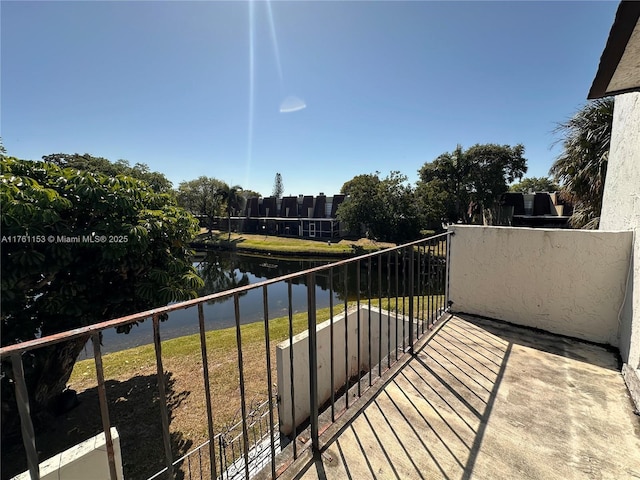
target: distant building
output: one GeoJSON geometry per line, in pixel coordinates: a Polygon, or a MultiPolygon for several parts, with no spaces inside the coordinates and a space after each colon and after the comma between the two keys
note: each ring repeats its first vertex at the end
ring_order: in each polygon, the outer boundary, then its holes
{"type": "Polygon", "coordinates": [[[539,192],[527,194],[513,192],[509,192],[502,195],[497,217],[493,220],[495,225],[507,225],[517,227],[538,227],[561,228],[569,228],[568,222],[573,210],[572,205],[561,200],[557,192],[539,192]]]}
{"type": "MultiPolygon", "coordinates": [[[[290,196],[279,199],[275,197],[253,197],[248,199],[241,215],[231,217],[231,229],[236,232],[243,233],[262,233],[266,235],[326,239],[340,238],[346,234],[343,226],[337,217],[337,208],[344,202],[346,195],[327,196],[321,193],[317,196],[290,196]]],[[[228,227],[226,217],[220,217],[217,222],[219,228],[225,231],[228,227]]]]}

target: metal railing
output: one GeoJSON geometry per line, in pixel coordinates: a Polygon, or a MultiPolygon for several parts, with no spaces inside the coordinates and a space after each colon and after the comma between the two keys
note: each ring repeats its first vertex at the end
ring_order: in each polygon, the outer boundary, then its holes
{"type": "Polygon", "coordinates": [[[320,434],[354,404],[349,395],[360,396],[405,353],[412,353],[415,342],[427,332],[448,308],[448,283],[450,236],[448,232],[437,236],[226,291],[45,337],[1,348],[0,359],[10,362],[21,425],[22,440],[31,479],[40,478],[38,453],[23,362],[23,353],[83,336],[89,336],[92,341],[98,395],[111,479],[118,479],[111,428],[113,421],[106,387],[100,336],[104,330],[123,326],[151,318],[162,436],[164,469],[147,478],[174,478],[180,468],[183,476],[205,478],[250,478],[260,467],[269,465],[271,477],[275,478],[306,448],[318,449],[320,434]],[[171,441],[170,420],[161,336],[161,316],[181,309],[194,309],[199,329],[202,376],[206,409],[207,440],[179,458],[174,458],[171,441]],[[288,436],[280,433],[277,405],[283,400],[274,391],[273,342],[270,337],[269,290],[276,284],[284,282],[287,287],[288,326],[285,341],[291,346],[295,343],[294,314],[292,307],[292,284],[304,280],[307,291],[307,310],[305,326],[308,330],[308,366],[310,413],[309,419],[296,418],[294,373],[298,367],[293,348],[288,348],[290,384],[279,390],[290,395],[293,430],[288,436]],[[238,419],[225,428],[216,427],[211,376],[205,325],[205,303],[232,297],[234,306],[239,402],[238,419]],[[247,404],[243,355],[240,296],[255,289],[262,289],[265,363],[264,388],[266,396],[256,409],[247,404]],[[316,298],[316,280],[321,276],[329,294],[330,399],[324,401],[318,398],[318,344],[316,298]],[[344,345],[344,382],[338,385],[335,372],[343,367],[337,360],[337,347],[344,345]],[[354,333],[348,329],[349,313],[356,315],[356,352],[350,351],[354,333]],[[281,446],[289,452],[287,462],[275,461],[281,446]],[[344,325],[339,327],[335,320],[338,310],[344,309],[344,325]],[[335,304],[334,297],[339,289],[344,305],[335,304]],[[357,364],[355,371],[349,360],[355,355],[357,364]],[[359,336],[365,326],[369,338],[359,336]],[[379,335],[372,340],[372,330],[376,328],[379,335]]]}

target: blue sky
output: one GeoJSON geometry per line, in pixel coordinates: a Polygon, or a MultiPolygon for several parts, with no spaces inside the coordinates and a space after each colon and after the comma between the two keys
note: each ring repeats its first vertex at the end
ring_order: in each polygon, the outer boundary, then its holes
{"type": "Polygon", "coordinates": [[[343,183],[358,174],[398,170],[415,182],[419,167],[460,144],[466,148],[478,143],[524,144],[530,176],[545,176],[559,150],[553,128],[584,104],[619,2],[346,2],[342,1],[250,2],[19,2],[1,1],[1,137],[9,155],[36,160],[49,153],[82,153],[143,163],[165,174],[174,184],[206,175],[270,195],[276,173],[281,172],[286,194],[337,194],[343,183]],[[306,108],[284,114],[280,104],[292,95],[305,102],[306,108]]]}

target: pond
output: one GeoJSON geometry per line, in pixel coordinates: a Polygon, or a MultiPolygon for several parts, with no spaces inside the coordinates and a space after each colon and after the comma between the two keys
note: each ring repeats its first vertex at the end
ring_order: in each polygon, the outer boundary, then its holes
{"type": "MultiPolygon", "coordinates": [[[[210,251],[195,253],[194,265],[205,282],[203,289],[199,292],[201,296],[255,283],[314,267],[331,263],[331,260],[298,259],[243,255],[230,252],[210,251]]],[[[103,353],[126,349],[145,344],[153,343],[152,330],[152,323],[150,319],[134,326],[128,334],[119,334],[112,328],[103,333],[103,353]]],[[[171,312],[168,319],[161,323],[160,331],[162,340],[198,333],[198,315],[196,306],[185,310],[171,312]]],[[[204,303],[205,326],[207,330],[227,328],[235,325],[233,297],[221,301],[204,303]]],[[[263,321],[263,308],[262,289],[253,289],[240,296],[240,317],[243,324],[263,321]]],[[[288,315],[287,284],[280,282],[268,287],[269,319],[288,315]]],[[[307,311],[307,290],[305,277],[292,281],[292,313],[307,311]]],[[[316,302],[318,308],[329,307],[329,281],[327,271],[316,275],[316,302]]],[[[335,272],[333,297],[334,305],[344,301],[344,285],[343,268],[335,272]]],[[[355,297],[355,265],[352,265],[348,276],[352,284],[348,289],[355,297]]]]}

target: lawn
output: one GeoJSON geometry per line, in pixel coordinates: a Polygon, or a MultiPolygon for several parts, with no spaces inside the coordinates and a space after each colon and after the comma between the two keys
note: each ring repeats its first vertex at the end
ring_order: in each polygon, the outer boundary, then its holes
{"type": "Polygon", "coordinates": [[[193,243],[196,247],[209,247],[231,249],[253,253],[263,253],[291,255],[320,256],[332,256],[337,258],[372,252],[395,246],[395,244],[375,241],[367,239],[352,240],[342,239],[338,241],[316,240],[273,236],[267,235],[242,234],[232,233],[229,241],[227,232],[213,231],[211,235],[207,234],[207,229],[203,229],[193,243]]]}

